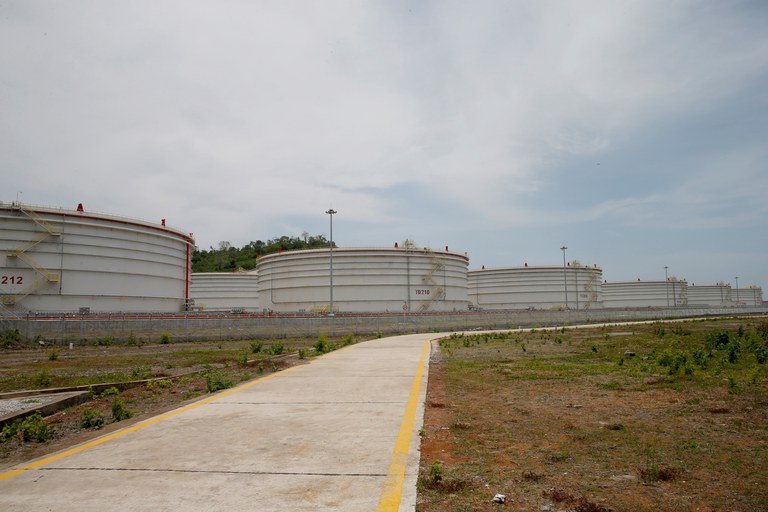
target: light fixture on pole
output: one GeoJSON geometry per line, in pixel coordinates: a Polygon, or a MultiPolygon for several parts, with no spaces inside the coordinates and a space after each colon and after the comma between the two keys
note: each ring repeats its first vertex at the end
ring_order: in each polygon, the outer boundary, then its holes
{"type": "Polygon", "coordinates": [[[333,231],[333,214],[339,213],[331,208],[324,213],[329,214],[330,218],[330,297],[329,314],[334,315],[333,296],[333,231]]]}
{"type": "Polygon", "coordinates": [[[568,300],[567,285],[566,262],[566,253],[567,247],[563,246],[560,248],[563,252],[563,263],[564,279],[565,301],[565,308],[568,309],[568,300]]]}
{"type": "Polygon", "coordinates": [[[665,272],[665,282],[666,302],[667,308],[669,308],[669,287],[668,270],[668,266],[664,266],[665,272]]]}

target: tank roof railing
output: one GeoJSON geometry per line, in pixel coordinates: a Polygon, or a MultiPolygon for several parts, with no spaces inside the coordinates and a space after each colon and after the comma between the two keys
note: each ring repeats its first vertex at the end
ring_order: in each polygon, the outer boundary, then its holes
{"type": "Polygon", "coordinates": [[[79,211],[74,208],[55,207],[25,203],[18,201],[13,201],[9,203],[0,201],[0,207],[22,208],[31,210],[36,212],[60,214],[64,213],[73,215],[73,216],[90,214],[99,216],[107,220],[126,221],[148,225],[152,227],[162,228],[182,234],[186,237],[191,236],[190,232],[177,227],[162,223],[162,220],[157,222],[142,218],[111,214],[94,210],[89,210],[79,211]]]}
{"type": "MultiPolygon", "coordinates": [[[[443,248],[418,247],[406,248],[402,247],[398,248],[390,246],[334,246],[334,251],[343,250],[349,250],[354,251],[363,250],[374,250],[378,251],[385,250],[396,252],[404,252],[408,251],[413,252],[429,252],[455,254],[461,256],[465,256],[465,254],[461,252],[449,250],[447,251],[443,248]]],[[[328,247],[318,247],[320,248],[288,250],[284,250],[283,253],[308,252],[319,252],[328,250],[328,247]]]]}

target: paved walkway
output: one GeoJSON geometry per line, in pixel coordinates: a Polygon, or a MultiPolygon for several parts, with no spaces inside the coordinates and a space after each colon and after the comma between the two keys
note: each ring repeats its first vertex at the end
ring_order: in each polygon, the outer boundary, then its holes
{"type": "Polygon", "coordinates": [[[428,340],[438,338],[437,334],[418,334],[381,339],[357,344],[312,361],[224,392],[74,448],[0,474],[0,510],[5,511],[193,511],[277,511],[296,510],[319,511],[413,511],[415,504],[415,483],[418,466],[418,431],[422,424],[428,360],[428,340]]]}

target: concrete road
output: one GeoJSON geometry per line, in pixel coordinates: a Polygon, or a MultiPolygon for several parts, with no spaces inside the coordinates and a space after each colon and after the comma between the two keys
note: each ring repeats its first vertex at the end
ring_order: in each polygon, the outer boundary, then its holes
{"type": "Polygon", "coordinates": [[[418,432],[422,424],[428,362],[429,341],[439,334],[421,334],[387,338],[361,343],[227,391],[90,442],[0,474],[0,510],[5,511],[219,511],[413,511],[415,504],[415,483],[418,466],[418,432]]]}

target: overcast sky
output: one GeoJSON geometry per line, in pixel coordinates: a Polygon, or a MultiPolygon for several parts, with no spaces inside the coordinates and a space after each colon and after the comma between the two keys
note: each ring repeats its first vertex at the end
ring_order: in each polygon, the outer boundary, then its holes
{"type": "Polygon", "coordinates": [[[561,246],[567,245],[567,259],[602,266],[605,280],[664,279],[664,271],[695,284],[729,283],[768,285],[768,1],[585,1],[392,1],[0,0],[0,200],[73,208],[81,201],[86,209],[168,223],[193,233],[200,248],[225,240],[237,246],[282,235],[329,234],[329,207],[335,208],[333,236],[339,246],[389,246],[408,237],[418,245],[469,253],[470,268],[562,264],[561,246]]]}

